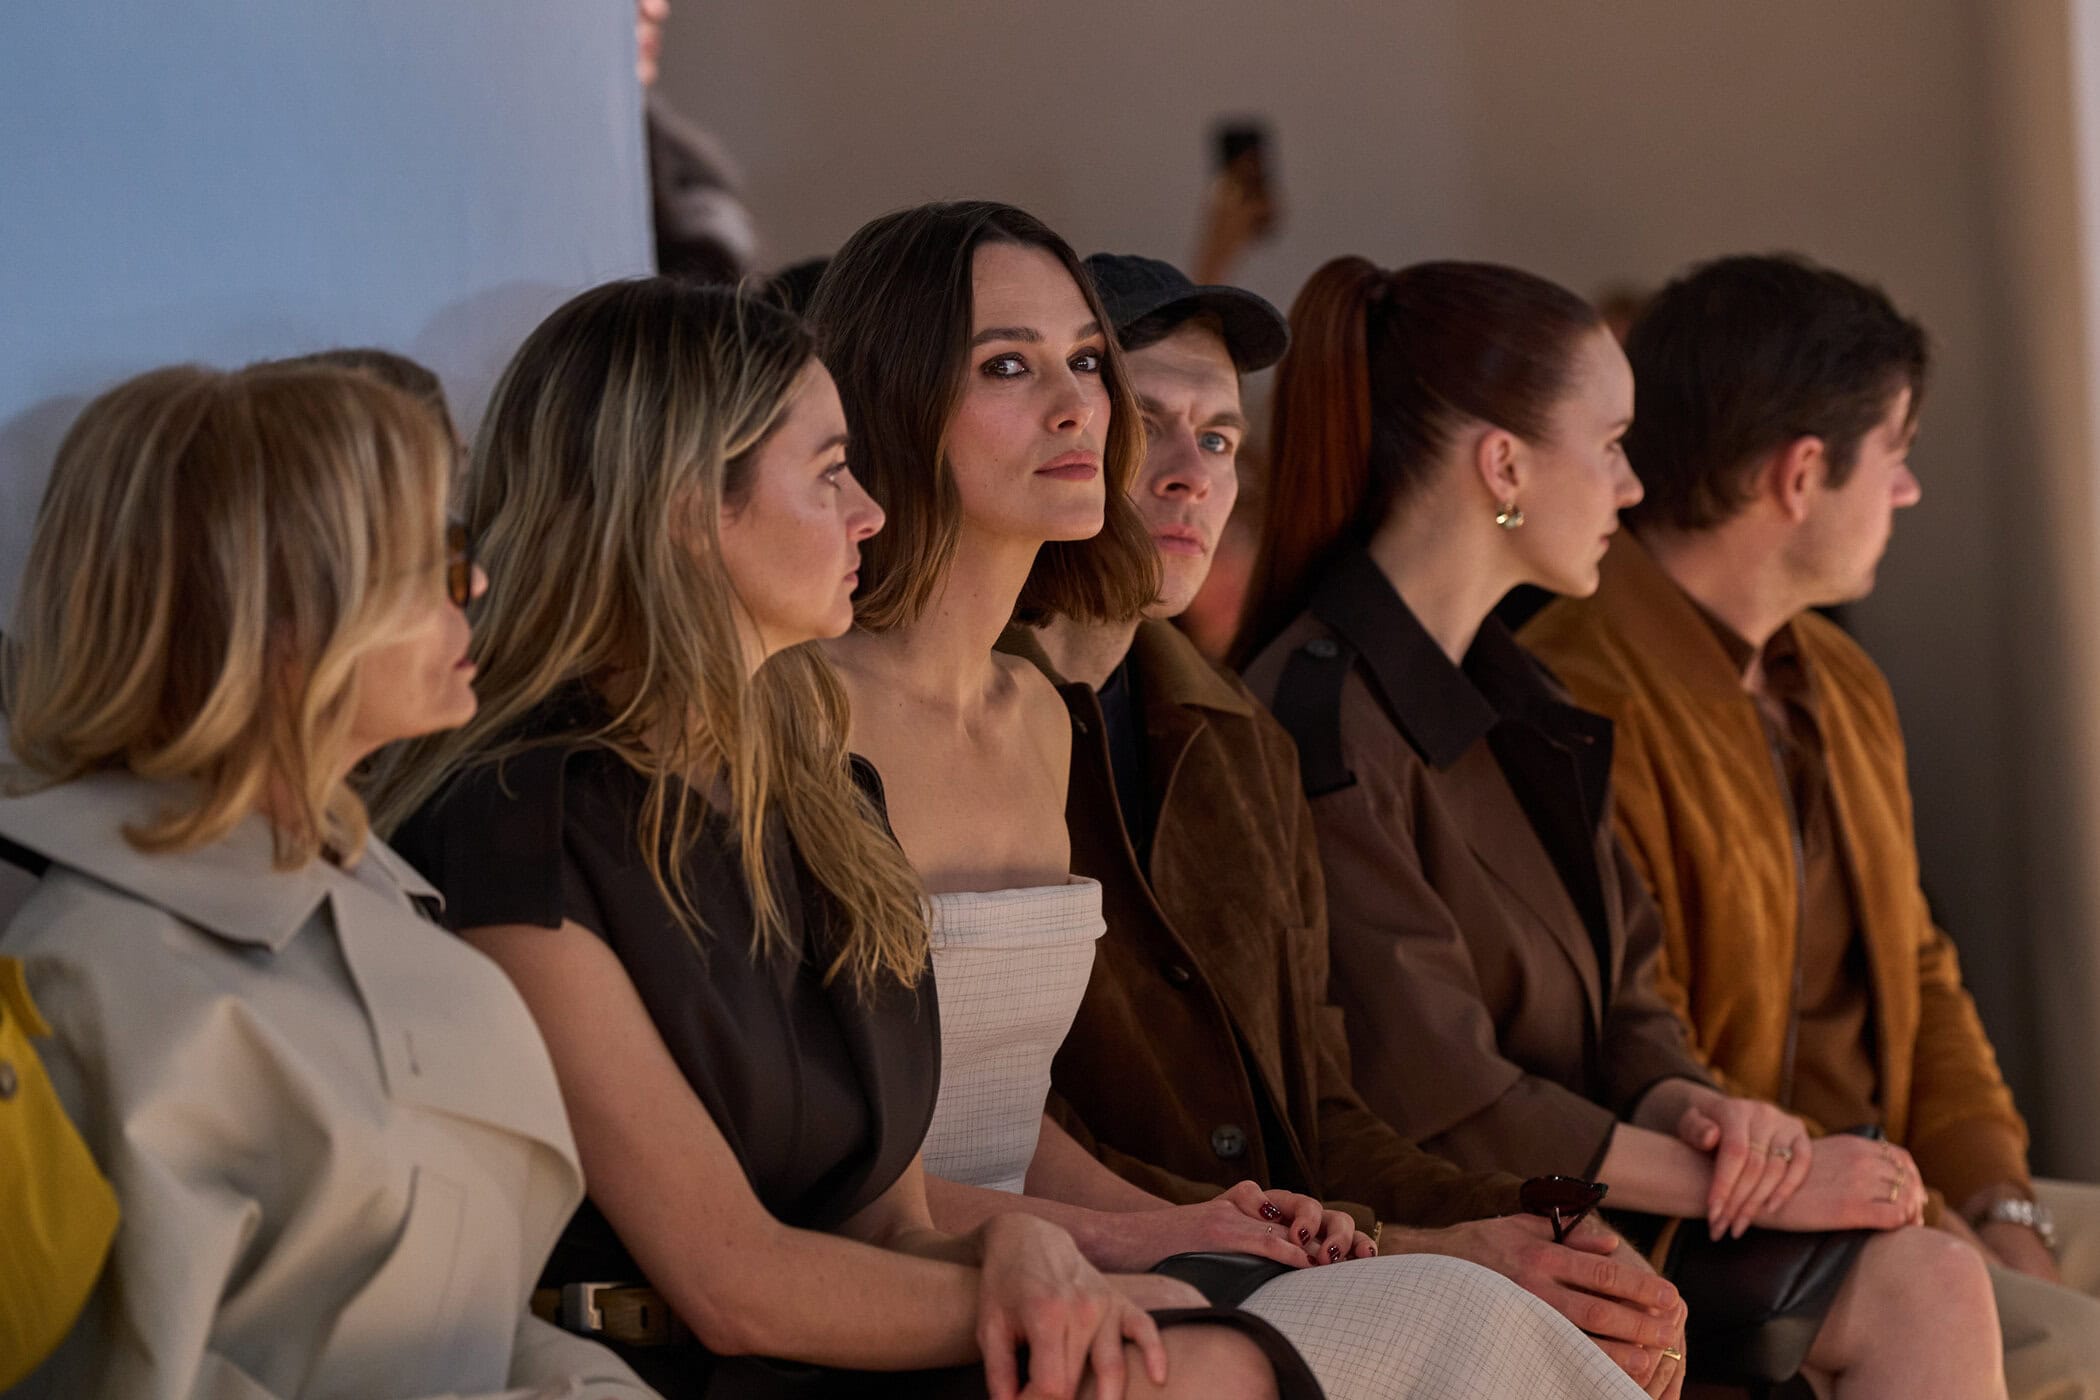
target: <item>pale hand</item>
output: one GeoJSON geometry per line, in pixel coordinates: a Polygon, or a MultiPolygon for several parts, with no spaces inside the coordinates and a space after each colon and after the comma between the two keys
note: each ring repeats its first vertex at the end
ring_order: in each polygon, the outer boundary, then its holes
{"type": "Polygon", "coordinates": [[[1921,1222],[1928,1195],[1909,1153],[1886,1142],[1848,1135],[1835,1135],[1818,1141],[1808,1178],[1783,1206],[1763,1213],[1755,1222],[1762,1227],[1792,1231],[1820,1231],[1854,1229],[1887,1230],[1921,1222]]]}
{"type": "Polygon", "coordinates": [[[1376,1252],[1367,1237],[1359,1235],[1347,1213],[1326,1210],[1317,1199],[1281,1190],[1265,1191],[1253,1181],[1243,1181],[1211,1200],[1200,1204],[1107,1214],[1089,1252],[1106,1269],[1140,1272],[1177,1253],[1218,1252],[1255,1255],[1295,1268],[1336,1260],[1369,1256],[1376,1252]]]}
{"type": "Polygon", "coordinates": [[[1741,1236],[1757,1218],[1780,1209],[1808,1178],[1815,1150],[1804,1122],[1765,1101],[1729,1096],[1703,1087],[1695,1092],[1674,1126],[1681,1141],[1713,1157],[1713,1175],[1706,1209],[1710,1237],[1741,1236]]]}
{"type": "Polygon", "coordinates": [[[1020,1389],[1017,1349],[1029,1348],[1028,1396],[1054,1400],[1071,1400],[1091,1373],[1099,1400],[1122,1400],[1126,1390],[1125,1341],[1137,1346],[1154,1386],[1166,1384],[1167,1357],[1156,1326],[1146,1311],[1089,1265],[1065,1230],[1020,1212],[996,1215],[978,1230],[981,1276],[977,1332],[990,1400],[1017,1400],[1020,1389]]]}

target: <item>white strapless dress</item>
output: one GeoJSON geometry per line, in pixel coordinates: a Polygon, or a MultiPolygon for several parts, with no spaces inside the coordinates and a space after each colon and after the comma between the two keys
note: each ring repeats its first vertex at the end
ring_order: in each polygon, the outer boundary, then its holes
{"type": "MultiPolygon", "coordinates": [[[[1275,1326],[1301,1353],[1331,1400],[1644,1400],[1643,1392],[1562,1316],[1495,1273],[1461,1260],[1435,1255],[1396,1255],[1296,1271],[1266,1284],[1241,1306],[1275,1326]]],[[[1076,877],[1064,885],[931,896],[932,953],[941,1020],[942,1082],[923,1151],[926,1171],[944,1179],[1019,1193],[1036,1148],[1054,1055],[1071,1027],[1091,973],[1095,943],[1105,930],[1098,882],[1076,877]]]]}
{"type": "Polygon", "coordinates": [[[1019,1193],[1037,1146],[1041,1116],[1050,1089],[1051,1061],[1073,1023],[1091,973],[1095,941],[1105,932],[1099,883],[1076,877],[1065,885],[932,896],[931,945],[941,1024],[943,1070],[936,1105],[923,1152],[927,1173],[964,1184],[1019,1193]]]}

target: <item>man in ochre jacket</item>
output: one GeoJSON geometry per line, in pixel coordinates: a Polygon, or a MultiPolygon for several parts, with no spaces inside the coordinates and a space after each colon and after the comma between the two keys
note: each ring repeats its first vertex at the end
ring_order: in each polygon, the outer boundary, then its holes
{"type": "Polygon", "coordinates": [[[1665,917],[1660,983],[1717,1079],[1732,1091],[1772,1099],[1828,1130],[1872,1121],[1911,1153],[1935,1199],[1929,1218],[1974,1243],[1992,1261],[2012,1395],[2100,1396],[2100,1210],[2100,1189],[2030,1178],[2026,1132],[1961,976],[1954,945],[1934,923],[1921,890],[1901,732],[1887,683],[1856,642],[1812,610],[1868,594],[1896,512],[1921,496],[1908,462],[1928,360],[1924,333],[1875,289],[1793,258],[1740,257],[1706,264],[1663,290],[1628,336],[1637,410],[1625,447],[1647,494],[1607,557],[1595,596],[1554,602],[1522,635],[1583,703],[1616,723],[1613,783],[1618,824],[1665,917]]]}

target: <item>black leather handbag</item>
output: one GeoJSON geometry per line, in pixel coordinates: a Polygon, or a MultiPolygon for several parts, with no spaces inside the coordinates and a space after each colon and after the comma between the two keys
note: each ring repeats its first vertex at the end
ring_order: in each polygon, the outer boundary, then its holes
{"type": "MultiPolygon", "coordinates": [[[[1688,1220],[1677,1230],[1661,1271],[1677,1288],[1688,1308],[1687,1341],[1689,1379],[1719,1384],[1759,1386],[1777,1385],[1796,1377],[1837,1294],[1873,1230],[1802,1233],[1752,1228],[1738,1239],[1714,1240],[1688,1220]]],[[[1879,1127],[1851,1129],[1853,1135],[1880,1139],[1879,1127]]]]}

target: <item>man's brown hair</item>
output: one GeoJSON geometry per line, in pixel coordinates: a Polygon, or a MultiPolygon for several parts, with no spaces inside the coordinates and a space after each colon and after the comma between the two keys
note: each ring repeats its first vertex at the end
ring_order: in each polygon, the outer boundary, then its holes
{"type": "Polygon", "coordinates": [[[1856,465],[1859,445],[1905,387],[1913,391],[1909,411],[1914,420],[1930,369],[1927,337],[1918,323],[1900,313],[1880,289],[1794,256],[1731,256],[1703,264],[1668,285],[1652,299],[1626,337],[1625,349],[1636,380],[1636,412],[1624,449],[1646,492],[1628,520],[1684,531],[1712,529],[1737,514],[1754,496],[1759,467],[1771,452],[1801,437],[1816,436],[1825,442],[1830,487],[1842,487],[1856,465]]]}

